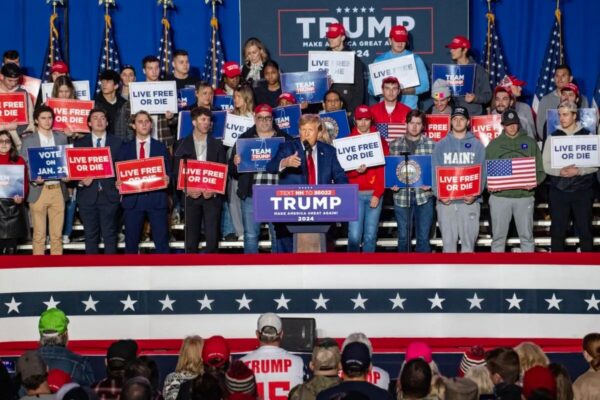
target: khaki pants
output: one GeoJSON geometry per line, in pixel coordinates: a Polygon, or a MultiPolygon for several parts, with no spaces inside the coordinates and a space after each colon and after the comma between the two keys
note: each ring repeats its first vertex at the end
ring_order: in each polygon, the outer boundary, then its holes
{"type": "Polygon", "coordinates": [[[33,251],[33,255],[43,255],[45,250],[46,228],[46,219],[48,216],[49,224],[49,230],[51,249],[51,255],[59,255],[63,253],[62,238],[62,234],[64,219],[65,201],[62,192],[60,184],[54,185],[44,185],[39,198],[35,202],[30,204],[30,208],[33,228],[33,238],[32,243],[33,251]]]}

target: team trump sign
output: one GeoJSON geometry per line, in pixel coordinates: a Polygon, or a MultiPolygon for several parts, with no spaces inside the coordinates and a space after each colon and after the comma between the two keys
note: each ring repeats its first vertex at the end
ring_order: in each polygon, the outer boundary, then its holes
{"type": "Polygon", "coordinates": [[[114,171],[110,148],[106,147],[98,148],[66,148],[66,154],[69,178],[75,180],[80,180],[88,178],[98,179],[114,177],[114,171]]]}
{"type": "Polygon", "coordinates": [[[437,167],[436,171],[437,181],[437,191],[439,199],[450,200],[462,199],[467,197],[478,196],[481,192],[481,165],[462,167],[437,167]]]}
{"type": "Polygon", "coordinates": [[[129,194],[145,192],[164,189],[167,185],[165,166],[163,157],[151,157],[146,159],[136,160],[122,161],[115,164],[117,174],[117,178],[120,182],[119,191],[122,194],[129,194]]]}
{"type": "Polygon", "coordinates": [[[177,190],[195,189],[223,194],[225,193],[228,166],[225,164],[193,160],[187,160],[187,167],[185,166],[186,162],[183,160],[180,161],[180,173],[178,177],[177,190]]]}

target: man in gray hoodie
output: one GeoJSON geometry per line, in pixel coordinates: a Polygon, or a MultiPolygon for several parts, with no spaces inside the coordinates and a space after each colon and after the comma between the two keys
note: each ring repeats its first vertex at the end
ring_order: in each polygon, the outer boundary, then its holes
{"type": "Polygon", "coordinates": [[[443,244],[443,251],[447,253],[453,253],[457,252],[458,239],[461,241],[461,252],[473,252],[479,232],[479,223],[481,195],[481,191],[485,184],[485,171],[483,167],[485,159],[485,149],[482,143],[468,130],[469,124],[469,112],[463,106],[457,106],[453,110],[451,118],[451,130],[444,139],[437,143],[432,156],[432,169],[437,172],[437,167],[450,167],[481,166],[480,189],[478,195],[452,200],[441,198],[438,192],[438,178],[435,179],[433,189],[438,200],[436,208],[443,244]]]}

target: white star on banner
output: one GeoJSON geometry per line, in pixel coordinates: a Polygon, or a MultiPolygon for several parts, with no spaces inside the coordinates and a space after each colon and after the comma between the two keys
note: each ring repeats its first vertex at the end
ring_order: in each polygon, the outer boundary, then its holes
{"type": "Polygon", "coordinates": [[[593,293],[589,299],[584,299],[584,301],[588,304],[587,311],[592,310],[590,309],[600,310],[598,304],[600,303],[600,299],[596,299],[594,294],[593,293]]]}
{"type": "Polygon", "coordinates": [[[237,301],[239,304],[239,306],[238,311],[242,309],[243,308],[250,310],[250,302],[254,301],[252,300],[254,299],[248,299],[244,293],[241,299],[236,299],[236,303],[237,301]]]}
{"type": "Polygon", "coordinates": [[[175,300],[170,299],[169,295],[167,294],[164,300],[157,300],[162,304],[162,308],[161,311],[168,309],[172,311],[174,311],[173,306],[173,304],[177,301],[175,300]]]}
{"type": "Polygon", "coordinates": [[[339,6],[336,10],[337,13],[341,13],[342,12],[342,8],[340,7],[339,6]]]}
{"type": "Polygon", "coordinates": [[[402,298],[399,294],[400,293],[396,293],[396,297],[394,298],[390,298],[389,301],[393,303],[392,308],[393,311],[395,308],[399,308],[403,310],[404,310],[404,308],[403,304],[406,300],[406,298],[402,298]]]}
{"type": "Polygon", "coordinates": [[[518,308],[516,309],[521,310],[520,304],[523,300],[524,299],[517,298],[516,293],[513,293],[513,294],[512,298],[508,299],[504,299],[509,303],[509,310],[513,308],[518,308]]]}
{"type": "Polygon", "coordinates": [[[352,309],[356,310],[357,308],[361,308],[366,311],[365,304],[367,300],[368,302],[368,298],[365,298],[363,299],[360,292],[359,292],[356,298],[352,298],[350,299],[354,304],[354,308],[352,309]]]}
{"type": "Polygon", "coordinates": [[[428,298],[428,302],[429,300],[431,303],[431,310],[432,310],[436,307],[437,307],[441,310],[443,310],[443,308],[442,304],[445,300],[445,298],[440,298],[437,292],[436,291],[434,298],[428,298]]]}
{"type": "Polygon", "coordinates": [[[478,298],[477,293],[475,292],[472,298],[468,298],[466,299],[470,304],[470,310],[474,308],[482,309],[481,304],[485,299],[483,298],[478,298]]]}
{"type": "Polygon", "coordinates": [[[562,302],[562,299],[560,299],[556,298],[556,296],[554,292],[552,295],[552,298],[548,299],[545,299],[546,302],[548,302],[548,310],[555,308],[560,311],[560,307],[559,303],[562,302]]]}
{"type": "Polygon", "coordinates": [[[93,310],[94,312],[98,311],[96,309],[96,304],[100,302],[99,301],[95,301],[92,296],[91,294],[90,294],[87,301],[80,301],[85,305],[85,309],[84,312],[86,312],[89,310],[93,310]]]}
{"type": "Polygon", "coordinates": [[[325,298],[323,297],[322,293],[320,293],[318,298],[314,299],[311,299],[316,303],[315,307],[315,311],[316,310],[322,307],[323,309],[327,310],[327,302],[331,299],[325,298]]]}
{"type": "Polygon", "coordinates": [[[212,311],[212,308],[211,303],[214,302],[214,299],[209,299],[206,293],[205,294],[203,299],[197,299],[197,302],[200,303],[201,307],[200,311],[206,308],[212,311]]]}
{"type": "Polygon", "coordinates": [[[371,13],[375,11],[374,7],[370,7],[369,9],[369,13],[370,11],[371,13]]]}
{"type": "Polygon", "coordinates": [[[13,296],[11,299],[11,302],[7,303],[4,303],[8,308],[7,314],[10,314],[12,312],[20,313],[19,308],[19,306],[23,303],[21,302],[16,302],[15,298],[13,296]]]}
{"type": "Polygon", "coordinates": [[[347,13],[351,12],[350,11],[350,9],[351,8],[348,7],[344,8],[344,11],[347,13]]]}
{"type": "Polygon", "coordinates": [[[130,297],[129,293],[126,300],[120,300],[124,307],[123,308],[123,312],[129,309],[133,311],[135,311],[135,310],[134,306],[136,302],[137,304],[137,300],[130,299],[132,298],[130,297]]]}
{"type": "Polygon", "coordinates": [[[289,311],[288,304],[291,300],[292,299],[286,299],[283,293],[282,293],[279,299],[273,299],[277,304],[277,310],[281,309],[279,308],[284,308],[289,311]]]}
{"type": "Polygon", "coordinates": [[[365,7],[361,7],[361,13],[365,13],[367,10],[367,8],[365,7]]]}
{"type": "Polygon", "coordinates": [[[49,300],[46,302],[42,302],[47,306],[47,310],[54,308],[57,308],[57,305],[60,304],[60,301],[55,301],[52,295],[49,300]]]}

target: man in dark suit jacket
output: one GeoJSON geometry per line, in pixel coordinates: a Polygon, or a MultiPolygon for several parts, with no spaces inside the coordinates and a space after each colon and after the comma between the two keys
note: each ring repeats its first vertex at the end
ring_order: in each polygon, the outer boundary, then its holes
{"type": "MultiPolygon", "coordinates": [[[[99,254],[98,244],[101,236],[104,243],[104,254],[115,254],[117,250],[118,216],[120,204],[120,196],[115,185],[115,178],[94,179],[88,177],[78,183],[77,198],[78,210],[84,226],[84,231],[86,254],[99,254]]],[[[122,142],[118,137],[107,133],[108,119],[106,112],[102,109],[94,108],[88,116],[88,123],[91,133],[74,142],[74,148],[84,147],[109,147],[112,160],[116,159],[119,154],[122,142]]]]}
{"type": "MultiPolygon", "coordinates": [[[[220,226],[223,195],[210,191],[203,191],[199,189],[187,189],[187,195],[183,201],[185,212],[185,253],[197,253],[200,240],[201,228],[203,224],[206,241],[205,253],[214,253],[218,252],[218,243],[220,236],[220,226]]],[[[210,110],[202,107],[197,107],[191,110],[191,118],[194,129],[192,134],[178,142],[175,152],[174,159],[175,183],[178,182],[181,160],[188,159],[226,164],[226,151],[221,142],[210,135],[212,114],[210,110]]]]}
{"type": "MultiPolygon", "coordinates": [[[[298,139],[281,144],[276,154],[267,165],[267,173],[279,173],[279,184],[292,184],[296,185],[307,184],[313,185],[318,184],[347,184],[348,180],[344,171],[337,159],[336,150],[333,146],[317,141],[319,134],[324,128],[318,115],[306,114],[301,117],[299,124],[300,135],[298,139]]],[[[285,226],[280,224],[276,227],[277,245],[278,252],[292,252],[292,236],[285,226]]]]}
{"type": "MultiPolygon", "coordinates": [[[[127,194],[122,196],[122,207],[124,211],[124,221],[126,233],[126,254],[137,254],[139,249],[139,243],[144,222],[147,216],[151,226],[152,237],[157,253],[169,253],[169,239],[167,223],[168,205],[168,188],[135,194],[127,194]]],[[[157,140],[151,138],[152,122],[150,114],[145,111],[140,111],[133,116],[133,126],[135,133],[135,139],[122,145],[117,160],[121,161],[141,159],[151,157],[163,157],[166,171],[165,181],[168,185],[171,174],[171,163],[169,153],[165,145],[157,140]]],[[[117,189],[121,183],[117,181],[117,189]]]]}

